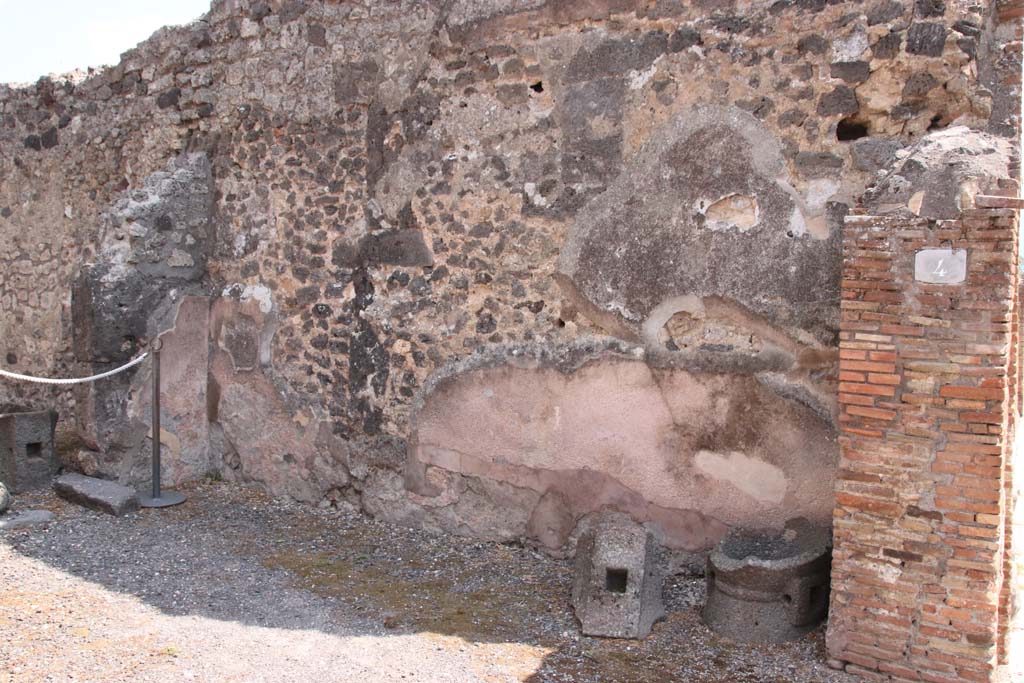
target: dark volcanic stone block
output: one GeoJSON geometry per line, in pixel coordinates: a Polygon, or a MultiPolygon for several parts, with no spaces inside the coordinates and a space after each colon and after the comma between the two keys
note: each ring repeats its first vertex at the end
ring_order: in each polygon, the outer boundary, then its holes
{"type": "Polygon", "coordinates": [[[658,568],[657,551],[654,539],[648,531],[625,516],[617,513],[605,514],[590,530],[582,535],[578,544],[572,601],[584,635],[642,639],[649,633],[653,623],[665,615],[662,601],[662,577],[658,568]]]}
{"type": "Polygon", "coordinates": [[[58,414],[53,411],[38,411],[0,414],[0,479],[14,493],[46,485],[56,472],[58,466],[54,450],[54,432],[58,414]]]}
{"type": "Polygon", "coordinates": [[[839,86],[829,93],[825,94],[820,98],[817,110],[820,115],[825,116],[830,116],[840,114],[846,115],[856,113],[859,109],[859,104],[855,93],[851,88],[845,86],[839,86]]]}
{"type": "Polygon", "coordinates": [[[836,62],[831,64],[831,76],[834,78],[839,78],[848,83],[861,83],[867,80],[870,75],[870,68],[868,63],[864,61],[853,61],[851,62],[836,62]]]}
{"type": "Polygon", "coordinates": [[[138,509],[139,505],[136,492],[132,489],[112,481],[88,477],[78,474],[65,474],[54,481],[53,488],[61,497],[71,502],[93,509],[117,516],[138,509]]]}
{"type": "Polygon", "coordinates": [[[829,530],[812,526],[804,518],[788,522],[785,531],[777,535],[735,531],[724,539],[709,556],[707,572],[707,598],[703,613],[704,622],[718,633],[737,641],[761,643],[779,643],[794,639],[811,630],[826,616],[828,609],[831,547],[829,530]]]}
{"type": "Polygon", "coordinates": [[[920,22],[912,25],[908,33],[907,44],[908,53],[935,57],[942,56],[947,32],[944,24],[928,22],[920,22]]]}

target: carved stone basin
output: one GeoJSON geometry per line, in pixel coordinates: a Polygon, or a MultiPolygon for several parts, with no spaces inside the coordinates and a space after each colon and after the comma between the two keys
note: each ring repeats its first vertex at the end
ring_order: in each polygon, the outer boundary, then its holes
{"type": "Polygon", "coordinates": [[[828,609],[831,554],[831,535],[829,530],[814,526],[802,519],[789,521],[782,533],[733,531],[709,555],[706,575],[707,597],[703,613],[704,622],[715,631],[733,640],[757,643],[779,643],[794,639],[811,630],[826,616],[828,609]]]}

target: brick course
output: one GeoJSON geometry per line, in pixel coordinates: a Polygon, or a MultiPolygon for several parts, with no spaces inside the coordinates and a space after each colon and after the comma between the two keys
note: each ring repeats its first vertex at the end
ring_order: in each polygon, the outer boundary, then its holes
{"type": "Polygon", "coordinates": [[[936,221],[903,216],[850,215],[845,222],[839,386],[841,463],[837,480],[832,602],[828,638],[829,654],[852,671],[872,680],[987,681],[1005,656],[1009,629],[1012,526],[1005,524],[1005,499],[1011,492],[1013,429],[1018,406],[1018,306],[1017,215],[1012,208],[967,210],[958,221],[936,221]],[[914,257],[918,250],[938,247],[969,250],[967,280],[957,285],[926,284],[914,280],[914,257]]]}

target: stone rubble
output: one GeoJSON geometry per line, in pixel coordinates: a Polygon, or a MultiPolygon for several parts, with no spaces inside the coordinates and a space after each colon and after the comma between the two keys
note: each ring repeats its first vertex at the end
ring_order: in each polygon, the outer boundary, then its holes
{"type": "Polygon", "coordinates": [[[30,510],[0,519],[0,530],[12,531],[31,528],[48,524],[54,520],[54,515],[51,511],[45,510],[30,510]]]}

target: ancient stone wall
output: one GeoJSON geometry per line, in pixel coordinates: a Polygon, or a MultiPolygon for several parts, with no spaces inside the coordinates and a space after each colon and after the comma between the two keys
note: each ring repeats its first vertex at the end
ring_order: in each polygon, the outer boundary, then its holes
{"type": "MultiPolygon", "coordinates": [[[[168,481],[185,481],[213,473],[316,504],[356,505],[380,516],[494,539],[526,538],[556,550],[571,542],[578,522],[603,506],[628,512],[677,550],[703,550],[733,524],[779,526],[792,515],[828,522],[838,455],[835,394],[843,216],[878,178],[903,178],[903,185],[877,183],[873,207],[955,211],[976,189],[967,181],[950,195],[931,168],[901,167],[909,148],[931,132],[981,130],[999,159],[1015,147],[1020,91],[1003,83],[1019,66],[993,4],[915,0],[673,2],[665,0],[362,2],[218,0],[205,18],[189,26],[161,30],[109,70],[0,92],[0,360],[18,371],[67,376],[110,367],[138,353],[153,335],[166,331],[165,442],[168,481]]],[[[71,466],[137,483],[146,477],[148,370],[66,395],[4,383],[0,402],[58,406],[86,450],[65,453],[71,466]]],[[[996,160],[966,180],[1008,173],[996,160]]]]}

